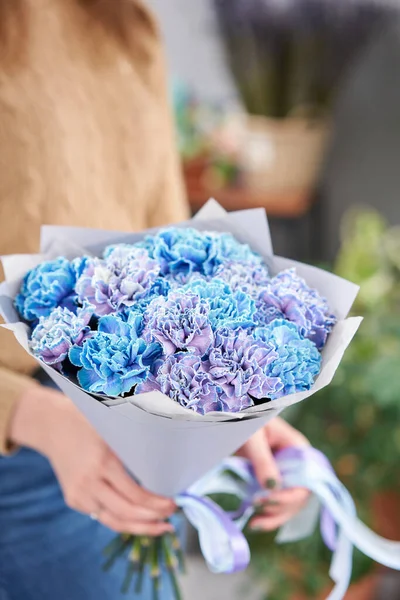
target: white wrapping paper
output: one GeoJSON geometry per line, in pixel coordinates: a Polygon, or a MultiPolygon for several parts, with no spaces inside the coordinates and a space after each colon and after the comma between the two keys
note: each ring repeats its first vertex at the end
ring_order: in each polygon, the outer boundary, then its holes
{"type": "MultiPolygon", "coordinates": [[[[202,416],[180,406],[159,392],[137,395],[127,399],[109,399],[103,403],[46,365],[40,364],[66,395],[74,402],[140,483],[152,491],[172,496],[183,491],[224,458],[236,450],[261,427],[281,412],[284,408],[307,398],[330,383],[350,342],[362,321],[358,318],[346,319],[358,291],[357,286],[322,270],[287,259],[274,256],[267,218],[262,209],[240,211],[228,214],[212,199],[193,220],[179,225],[204,230],[230,232],[240,241],[248,244],[263,256],[272,273],[295,266],[298,274],[326,297],[338,321],[322,353],[322,370],[310,391],[296,394],[235,414],[212,413],[202,416]]],[[[132,243],[143,238],[148,232],[130,234],[69,227],[46,226],[42,228],[40,255],[17,255],[2,257],[5,281],[0,287],[0,310],[6,323],[5,327],[11,330],[20,344],[29,352],[29,328],[20,322],[13,305],[13,300],[27,271],[47,258],[63,254],[71,258],[87,252],[98,256],[108,244],[121,242],[132,243]]]]}

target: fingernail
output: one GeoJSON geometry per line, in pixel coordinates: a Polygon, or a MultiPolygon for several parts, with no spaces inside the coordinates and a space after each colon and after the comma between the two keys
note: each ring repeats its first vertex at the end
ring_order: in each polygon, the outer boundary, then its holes
{"type": "Polygon", "coordinates": [[[266,488],[271,490],[276,488],[277,484],[277,482],[276,480],[272,478],[268,478],[266,482],[266,488]]]}
{"type": "Polygon", "coordinates": [[[279,501],[269,498],[260,498],[256,500],[255,499],[254,506],[264,508],[268,506],[277,506],[279,505],[279,501]]]}

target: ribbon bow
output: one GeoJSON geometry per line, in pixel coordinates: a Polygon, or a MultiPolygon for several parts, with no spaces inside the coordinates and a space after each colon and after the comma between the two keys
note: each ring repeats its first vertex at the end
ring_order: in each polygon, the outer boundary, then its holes
{"type": "MultiPolygon", "coordinates": [[[[320,520],[321,531],[324,542],[333,553],[329,575],[336,584],[327,600],[343,600],[349,585],[352,571],[352,558],[354,546],[378,563],[400,571],[400,543],[384,539],[373,532],[357,518],[356,509],[350,493],[337,478],[329,461],[320,451],[307,448],[288,448],[276,454],[276,459],[282,478],[283,488],[302,487],[311,491],[313,495],[305,509],[279,531],[277,541],[282,543],[304,539],[312,533],[320,520]]],[[[250,463],[243,459],[234,457],[228,459],[203,479],[177,498],[177,502],[198,532],[202,553],[210,569],[217,573],[231,573],[246,569],[250,561],[250,549],[242,531],[255,512],[254,501],[262,491],[255,477],[250,463]],[[234,513],[227,513],[206,496],[223,493],[234,495],[241,500],[241,507],[234,513]],[[234,474],[235,478],[228,476],[229,471],[234,474]]]]}

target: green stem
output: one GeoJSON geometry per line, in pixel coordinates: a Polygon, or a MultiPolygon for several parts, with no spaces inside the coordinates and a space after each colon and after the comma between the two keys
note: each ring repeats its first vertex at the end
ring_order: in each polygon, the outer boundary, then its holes
{"type": "Polygon", "coordinates": [[[135,537],[133,540],[131,551],[129,557],[130,561],[138,565],[140,563],[142,544],[142,539],[139,537],[135,537]]]}
{"type": "Polygon", "coordinates": [[[142,590],[145,571],[146,566],[148,562],[148,556],[149,552],[150,542],[149,538],[141,538],[141,550],[137,577],[135,585],[135,593],[140,594],[142,590]]]}
{"type": "Polygon", "coordinates": [[[150,550],[150,571],[152,586],[152,594],[153,600],[158,600],[160,584],[161,569],[161,565],[159,563],[158,547],[157,543],[157,539],[153,539],[151,543],[150,550]]]}
{"type": "Polygon", "coordinates": [[[170,536],[163,536],[161,540],[162,548],[167,568],[168,575],[169,575],[174,593],[175,600],[182,600],[182,596],[176,573],[176,571],[178,560],[170,546],[170,536]]]}
{"type": "Polygon", "coordinates": [[[112,554],[119,549],[122,543],[127,542],[131,540],[135,537],[128,534],[120,534],[113,538],[111,542],[103,549],[103,554],[104,556],[108,556],[112,554]]]}
{"type": "Polygon", "coordinates": [[[137,569],[137,564],[132,562],[133,561],[129,560],[128,563],[124,580],[121,588],[121,592],[122,594],[126,594],[128,592],[132,582],[133,578],[134,575],[137,569]]]}
{"type": "Polygon", "coordinates": [[[185,574],[185,563],[184,554],[181,547],[179,539],[176,534],[172,534],[171,537],[171,542],[173,551],[174,551],[178,561],[179,570],[181,574],[185,574]]]}
{"type": "Polygon", "coordinates": [[[108,571],[114,564],[118,558],[122,556],[129,546],[134,538],[123,536],[119,536],[106,548],[104,552],[109,556],[107,560],[104,564],[102,568],[104,571],[108,571]]]}
{"type": "Polygon", "coordinates": [[[173,569],[168,569],[167,571],[169,575],[173,589],[174,593],[174,600],[182,600],[182,596],[180,586],[177,579],[176,573],[173,569]]]}

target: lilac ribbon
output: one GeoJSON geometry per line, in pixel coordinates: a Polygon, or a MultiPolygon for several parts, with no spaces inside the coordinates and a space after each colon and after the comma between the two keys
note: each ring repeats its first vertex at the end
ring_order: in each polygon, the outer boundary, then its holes
{"type": "Polygon", "coordinates": [[[218,573],[233,573],[246,569],[250,560],[250,551],[246,538],[229,515],[210,499],[205,497],[196,496],[189,493],[184,493],[177,498],[177,504],[182,508],[188,519],[197,530],[199,534],[199,540],[203,555],[212,571],[218,573]]]}
{"type": "MultiPolygon", "coordinates": [[[[319,519],[321,531],[325,544],[333,553],[330,576],[336,584],[327,600],[343,600],[351,580],[353,546],[357,546],[361,551],[383,565],[400,570],[400,543],[392,542],[376,535],[357,519],[354,503],[349,493],[337,478],[329,461],[322,453],[310,447],[285,449],[274,455],[281,474],[283,488],[304,487],[313,493],[308,506],[280,530],[276,540],[281,543],[303,539],[312,533],[319,519]]],[[[249,462],[241,458],[233,457],[228,459],[188,491],[177,498],[177,502],[198,532],[202,552],[211,570],[218,573],[231,573],[246,569],[250,560],[250,551],[242,531],[255,512],[254,501],[265,492],[259,485],[249,462]],[[241,501],[240,508],[233,513],[227,514],[206,496],[217,493],[236,495],[241,501]],[[228,476],[229,471],[236,477],[228,476]]]]}
{"type": "MultiPolygon", "coordinates": [[[[284,461],[299,461],[311,463],[320,467],[334,473],[333,467],[325,455],[319,451],[311,447],[298,448],[290,447],[277,452],[275,455],[278,464],[284,461]]],[[[326,507],[322,507],[320,522],[320,528],[322,537],[325,544],[332,553],[336,550],[337,542],[337,527],[334,519],[326,507]]],[[[281,476],[287,475],[287,470],[282,469],[281,476]]]]}

